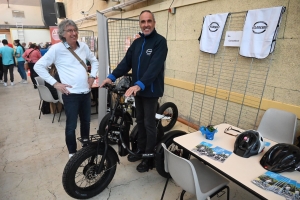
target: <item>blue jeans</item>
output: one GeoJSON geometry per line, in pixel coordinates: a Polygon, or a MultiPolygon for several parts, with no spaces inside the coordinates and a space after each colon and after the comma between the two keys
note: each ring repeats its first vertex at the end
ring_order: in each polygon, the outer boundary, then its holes
{"type": "Polygon", "coordinates": [[[138,138],[137,145],[139,150],[145,151],[145,153],[152,153],[154,152],[154,148],[156,144],[156,139],[157,135],[156,128],[156,122],[155,117],[157,106],[158,101],[158,97],[153,98],[136,96],[135,98],[136,114],[136,120],[138,128],[138,138]]]}
{"type": "Polygon", "coordinates": [[[66,95],[64,94],[62,95],[66,117],[66,122],[65,135],[66,143],[68,150],[70,154],[76,153],[77,149],[76,136],[75,131],[77,126],[77,122],[78,116],[79,114],[80,124],[80,133],[82,138],[89,138],[90,126],[91,104],[91,98],[90,93],[86,94],[72,94],[66,95]]]}
{"type": "Polygon", "coordinates": [[[27,76],[25,71],[24,66],[25,61],[18,61],[17,68],[18,66],[18,71],[20,75],[23,80],[27,80],[27,76]]]}

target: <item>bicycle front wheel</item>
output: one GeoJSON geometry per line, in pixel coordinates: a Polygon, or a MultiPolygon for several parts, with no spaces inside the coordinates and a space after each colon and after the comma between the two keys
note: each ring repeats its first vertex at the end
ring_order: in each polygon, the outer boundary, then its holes
{"type": "Polygon", "coordinates": [[[116,170],[116,166],[117,160],[113,151],[109,148],[104,161],[104,166],[100,174],[96,173],[96,170],[99,165],[102,155],[100,151],[97,156],[97,146],[88,146],[81,149],[75,154],[71,158],[66,165],[63,174],[62,180],[63,186],[68,195],[74,198],[79,199],[87,199],[97,195],[103,191],[109,184],[114,176],[116,170]]]}

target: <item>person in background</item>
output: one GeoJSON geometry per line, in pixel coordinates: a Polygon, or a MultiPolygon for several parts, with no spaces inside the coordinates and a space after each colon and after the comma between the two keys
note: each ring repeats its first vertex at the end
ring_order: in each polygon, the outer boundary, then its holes
{"type": "Polygon", "coordinates": [[[23,46],[26,51],[28,49],[25,42],[24,41],[21,45],[23,46]]]}
{"type": "Polygon", "coordinates": [[[14,44],[16,47],[15,55],[17,62],[18,71],[22,79],[20,82],[21,83],[25,84],[29,83],[27,81],[27,75],[24,68],[25,59],[21,56],[24,54],[25,50],[25,48],[20,44],[20,40],[16,39],[18,40],[14,40],[14,44]]]}
{"type": "Polygon", "coordinates": [[[8,46],[12,48],[13,48],[13,45],[9,43],[8,42],[8,46]]]}
{"type": "MultiPolygon", "coordinates": [[[[0,83],[3,84],[4,83],[2,79],[3,77],[3,67],[2,60],[2,56],[0,56],[0,83]]],[[[2,45],[2,42],[1,43],[2,45]]],[[[0,48],[1,48],[1,47],[0,46],[0,48]]]]}
{"type": "MultiPolygon", "coordinates": [[[[164,64],[168,51],[166,39],[155,31],[155,21],[154,14],[148,10],[141,11],[139,18],[139,23],[142,33],[140,33],[141,37],[134,40],[132,44],[128,49],[126,54],[122,61],[118,65],[116,69],[104,80],[100,87],[102,87],[106,84],[110,84],[118,78],[132,70],[133,86],[126,91],[125,96],[135,96],[136,114],[136,118],[137,126],[139,131],[137,143],[137,154],[145,153],[149,154],[154,152],[154,148],[156,144],[156,124],[155,117],[158,100],[159,97],[163,96],[164,88],[164,64]]],[[[149,159],[143,159],[141,163],[137,167],[137,171],[142,172],[148,171],[150,167],[149,159]]],[[[128,161],[133,162],[142,159],[129,154],[128,161]]]]}
{"type": "Polygon", "coordinates": [[[91,110],[91,98],[90,91],[98,70],[99,64],[96,58],[87,45],[83,42],[78,42],[78,28],[74,21],[65,18],[58,26],[58,33],[59,37],[62,42],[53,45],[42,58],[38,61],[34,67],[39,76],[62,93],[62,97],[66,116],[66,125],[65,132],[66,142],[69,153],[69,157],[70,159],[77,150],[76,136],[75,132],[77,125],[78,114],[80,121],[80,134],[83,142],[86,143],[89,141],[90,126],[91,110]],[[86,68],[80,63],[70,51],[72,50],[78,55],[80,59],[84,61],[87,60],[91,63],[91,72],[88,78],[86,68]],[[48,71],[48,67],[52,64],[55,64],[61,81],[61,84],[51,76],[48,71]]]}
{"type": "Polygon", "coordinates": [[[40,50],[42,57],[48,50],[49,49],[42,48],[40,50]]]}
{"type": "Polygon", "coordinates": [[[37,89],[35,77],[36,77],[39,75],[35,72],[34,67],[35,63],[42,57],[40,51],[37,49],[35,44],[31,44],[30,48],[26,50],[22,56],[28,63],[30,72],[30,76],[33,84],[34,85],[34,89],[37,89]]]}
{"type": "Polygon", "coordinates": [[[0,48],[0,55],[2,58],[3,69],[4,79],[4,86],[7,86],[7,75],[8,71],[10,72],[10,76],[11,86],[15,85],[14,84],[14,76],[13,72],[14,64],[14,52],[13,48],[9,47],[8,45],[8,41],[5,39],[1,41],[4,46],[0,48]]]}
{"type": "Polygon", "coordinates": [[[51,45],[51,43],[50,42],[46,42],[45,46],[46,50],[47,48],[48,50],[51,45]]]}
{"type": "Polygon", "coordinates": [[[28,50],[32,44],[32,42],[29,42],[28,45],[28,50]]]}

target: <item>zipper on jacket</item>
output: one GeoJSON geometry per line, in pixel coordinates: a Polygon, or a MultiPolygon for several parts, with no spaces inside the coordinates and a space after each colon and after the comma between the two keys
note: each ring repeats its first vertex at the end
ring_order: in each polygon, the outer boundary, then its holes
{"type": "Polygon", "coordinates": [[[137,75],[137,79],[139,82],[139,73],[140,65],[140,61],[143,51],[146,38],[144,38],[144,41],[142,45],[142,49],[139,57],[138,66],[137,75]]]}

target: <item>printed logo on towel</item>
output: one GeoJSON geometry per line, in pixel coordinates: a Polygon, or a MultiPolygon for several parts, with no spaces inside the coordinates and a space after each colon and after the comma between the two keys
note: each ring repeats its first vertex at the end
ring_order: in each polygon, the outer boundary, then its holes
{"type": "Polygon", "coordinates": [[[253,33],[258,34],[264,33],[268,27],[267,23],[263,21],[259,21],[255,23],[252,28],[253,33]]]}
{"type": "Polygon", "coordinates": [[[220,27],[218,23],[216,22],[212,22],[208,27],[211,32],[216,32],[220,27]]]}
{"type": "Polygon", "coordinates": [[[146,52],[147,55],[150,56],[152,52],[152,49],[147,49],[146,52]]]}

